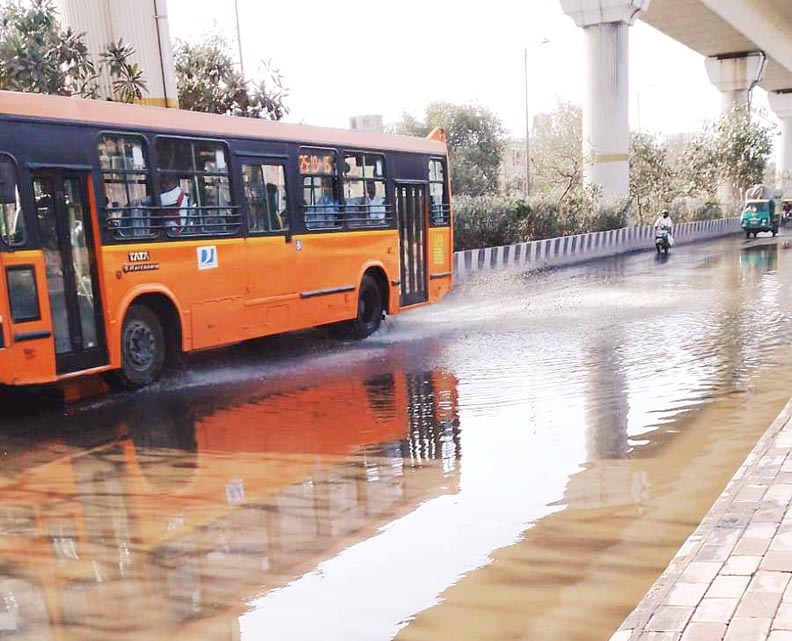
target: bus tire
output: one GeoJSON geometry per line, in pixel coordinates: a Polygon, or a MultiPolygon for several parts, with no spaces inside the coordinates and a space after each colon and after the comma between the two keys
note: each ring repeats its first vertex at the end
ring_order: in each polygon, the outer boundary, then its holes
{"type": "Polygon", "coordinates": [[[148,306],[141,304],[133,304],[128,310],[124,320],[121,335],[121,368],[118,374],[119,382],[126,388],[139,388],[150,384],[157,380],[164,364],[166,352],[165,336],[159,317],[148,306]]]}
{"type": "Polygon", "coordinates": [[[358,298],[357,317],[350,324],[352,335],[358,339],[366,338],[378,330],[382,322],[383,308],[383,295],[377,282],[371,275],[365,273],[360,285],[358,298]]]}

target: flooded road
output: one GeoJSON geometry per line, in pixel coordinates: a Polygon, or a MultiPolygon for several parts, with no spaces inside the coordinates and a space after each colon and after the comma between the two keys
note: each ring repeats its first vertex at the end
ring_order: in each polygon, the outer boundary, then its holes
{"type": "Polygon", "coordinates": [[[455,291],[444,303],[390,319],[381,333],[362,343],[337,343],[318,331],[264,341],[193,359],[191,369],[150,390],[2,420],[0,427],[0,639],[69,641],[110,639],[415,641],[434,640],[607,640],[659,575],[792,393],[792,250],[782,249],[783,239],[731,240],[678,249],[661,263],[651,253],[615,258],[575,268],[524,275],[496,274],[455,291]]]}

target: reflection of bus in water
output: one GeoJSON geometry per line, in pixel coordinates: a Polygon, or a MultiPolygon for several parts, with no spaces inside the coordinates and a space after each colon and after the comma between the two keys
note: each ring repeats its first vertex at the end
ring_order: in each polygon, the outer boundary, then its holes
{"type": "MultiPolygon", "coordinates": [[[[242,402],[230,400],[222,407],[186,407],[181,403],[151,405],[115,425],[116,438],[107,444],[21,470],[0,472],[0,635],[4,639],[130,639],[179,638],[227,640],[239,639],[237,620],[249,601],[310,571],[321,561],[375,534],[377,530],[430,498],[457,490],[460,452],[455,379],[442,373],[398,373],[344,380],[242,402]]],[[[43,459],[47,452],[37,452],[31,459],[43,459]]]]}

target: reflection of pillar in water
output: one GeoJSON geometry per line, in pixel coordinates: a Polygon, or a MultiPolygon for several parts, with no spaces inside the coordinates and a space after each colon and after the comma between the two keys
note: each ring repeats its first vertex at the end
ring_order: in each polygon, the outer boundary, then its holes
{"type": "Polygon", "coordinates": [[[442,460],[444,472],[452,471],[461,456],[461,444],[456,397],[456,381],[453,376],[439,372],[424,372],[419,374],[407,374],[409,438],[403,444],[404,458],[411,461],[412,466],[420,466],[423,461],[442,460]]]}
{"type": "Polygon", "coordinates": [[[588,461],[624,458],[628,451],[628,438],[627,434],[629,403],[625,376],[621,366],[617,346],[621,341],[621,336],[615,327],[604,328],[587,351],[588,358],[587,369],[588,373],[586,446],[588,461]]]}

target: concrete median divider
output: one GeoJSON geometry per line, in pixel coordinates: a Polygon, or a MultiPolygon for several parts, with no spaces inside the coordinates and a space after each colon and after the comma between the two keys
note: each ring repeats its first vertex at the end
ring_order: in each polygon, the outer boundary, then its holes
{"type": "MultiPolygon", "coordinates": [[[[640,226],[527,242],[504,246],[466,250],[454,253],[454,271],[456,283],[465,282],[477,273],[505,269],[529,269],[559,265],[569,265],[603,257],[638,251],[654,251],[654,229],[650,226],[640,226]]],[[[741,232],[740,219],[736,217],[676,224],[674,228],[674,238],[677,245],[703,241],[741,232]]]]}

